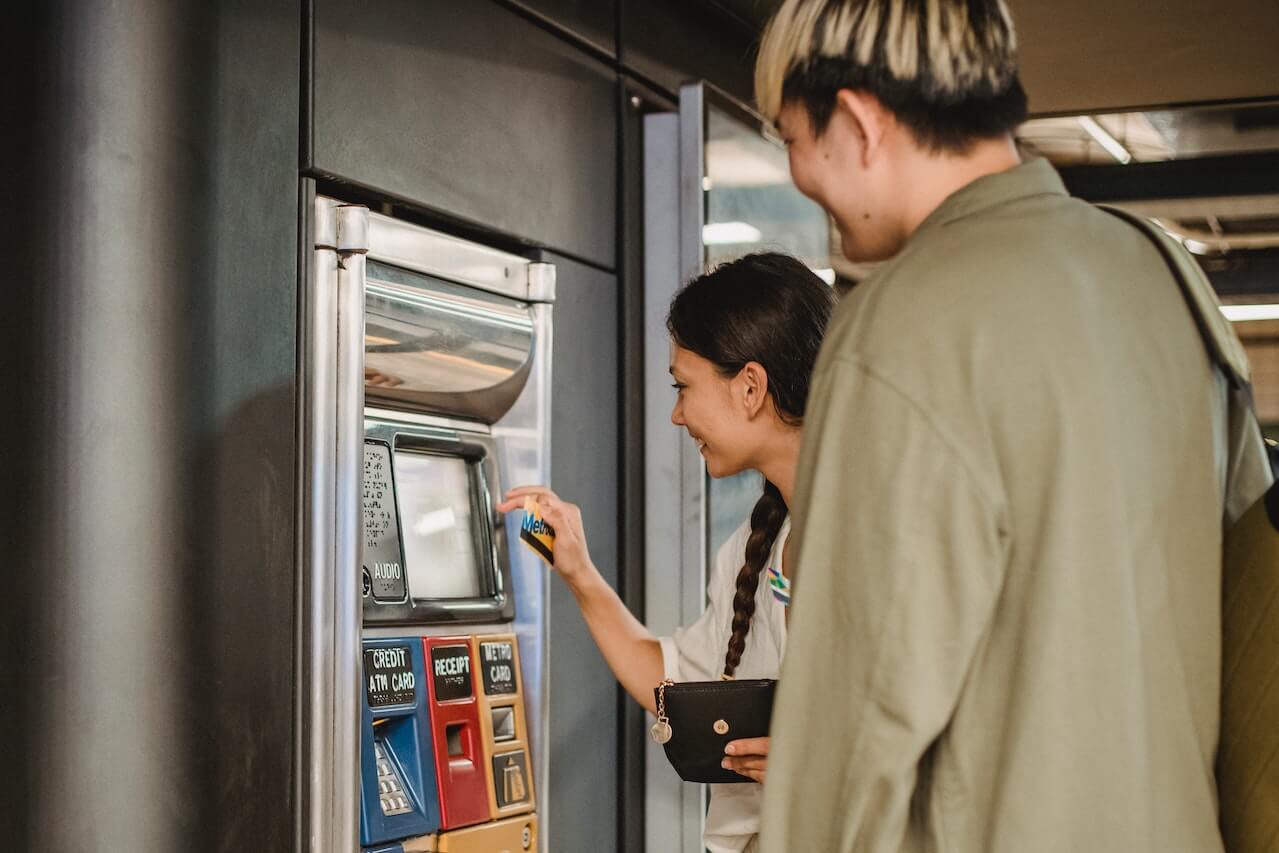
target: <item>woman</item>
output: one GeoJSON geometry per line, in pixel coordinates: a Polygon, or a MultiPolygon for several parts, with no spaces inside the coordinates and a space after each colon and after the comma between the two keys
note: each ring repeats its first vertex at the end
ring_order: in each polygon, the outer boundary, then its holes
{"type": "MultiPolygon", "coordinates": [[[[655,713],[654,688],[660,681],[714,680],[723,675],[746,678],[777,678],[786,635],[785,608],[789,601],[788,504],[793,490],[810,377],[834,300],[831,290],[798,260],[767,252],[727,263],[689,283],[673,300],[666,324],[672,340],[670,370],[677,393],[671,419],[696,441],[712,477],[727,477],[752,468],[763,475],[766,485],[749,519],[718,551],[708,589],[710,605],[696,622],[664,638],[654,637],[627,609],[590,560],[579,508],[540,486],[513,488],[499,509],[505,513],[520,507],[527,496],[536,497],[544,519],[556,530],[554,569],[573,591],[591,634],[616,677],[638,703],[655,713]]],[[[761,796],[759,785],[712,785],[704,839],[711,853],[748,850],[755,845],[761,796]]],[[[723,765],[759,783],[765,780],[769,738],[730,742],[723,765]]]]}

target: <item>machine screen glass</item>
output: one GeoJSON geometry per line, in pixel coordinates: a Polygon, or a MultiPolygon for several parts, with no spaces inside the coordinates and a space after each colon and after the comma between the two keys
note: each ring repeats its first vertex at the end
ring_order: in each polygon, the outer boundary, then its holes
{"type": "Polygon", "coordinates": [[[410,595],[415,599],[477,598],[484,594],[481,572],[479,520],[473,508],[468,462],[463,458],[397,451],[395,455],[395,472],[399,496],[400,517],[410,595]]]}

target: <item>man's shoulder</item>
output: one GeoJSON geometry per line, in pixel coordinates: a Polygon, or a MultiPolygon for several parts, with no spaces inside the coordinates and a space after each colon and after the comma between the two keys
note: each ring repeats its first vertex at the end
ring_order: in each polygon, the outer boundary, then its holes
{"type": "Polygon", "coordinates": [[[1016,323],[1031,320],[1045,309],[1044,294],[1080,286],[1103,287],[1095,272],[1113,265],[1117,269],[1132,261],[1123,257],[1144,239],[1130,226],[1091,205],[1064,195],[1032,197],[931,228],[847,296],[832,322],[829,335],[831,349],[848,356],[866,357],[910,353],[915,356],[971,345],[993,334],[1006,334],[1016,323]]]}
{"type": "Polygon", "coordinates": [[[1131,227],[1089,203],[1063,195],[1041,195],[1024,198],[932,227],[917,235],[895,260],[885,265],[878,279],[881,283],[907,284],[929,297],[962,284],[968,293],[968,304],[975,298],[1001,298],[1006,290],[1019,286],[1026,276],[1073,275],[1078,259],[1107,254],[1113,242],[1127,243],[1138,237],[1131,227]]]}

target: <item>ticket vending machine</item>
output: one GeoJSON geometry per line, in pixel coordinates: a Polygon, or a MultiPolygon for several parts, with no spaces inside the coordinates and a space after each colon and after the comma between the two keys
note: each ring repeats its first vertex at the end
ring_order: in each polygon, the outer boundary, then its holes
{"type": "Polygon", "coordinates": [[[436,851],[499,853],[539,849],[544,828],[539,826],[533,792],[545,789],[545,692],[547,571],[518,541],[518,518],[504,519],[494,509],[504,489],[519,482],[545,482],[549,477],[550,352],[554,267],[370,213],[364,283],[364,427],[360,582],[363,604],[360,746],[360,843],[365,853],[436,851]]]}

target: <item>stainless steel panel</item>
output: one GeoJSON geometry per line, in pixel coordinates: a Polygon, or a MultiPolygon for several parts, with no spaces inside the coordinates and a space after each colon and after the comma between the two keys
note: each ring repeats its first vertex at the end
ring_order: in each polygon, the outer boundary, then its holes
{"type": "MultiPolygon", "coordinates": [[[[514,592],[517,603],[514,629],[520,643],[522,672],[536,790],[544,803],[549,801],[548,720],[547,670],[549,655],[547,636],[549,573],[544,563],[527,547],[519,543],[519,513],[504,518],[514,592]]],[[[492,435],[499,441],[502,479],[493,490],[500,494],[513,485],[550,482],[550,453],[552,350],[552,304],[537,304],[531,310],[536,330],[533,361],[535,366],[519,398],[503,418],[493,425],[492,435]]],[[[544,816],[538,845],[541,851],[553,849],[548,840],[553,836],[554,816],[544,816]]]]}
{"type": "Polygon", "coordinates": [[[306,299],[307,313],[303,320],[307,345],[301,361],[304,431],[300,452],[303,458],[301,492],[306,513],[302,523],[303,546],[301,581],[303,589],[302,640],[299,729],[305,737],[299,797],[305,804],[301,843],[304,853],[327,853],[334,848],[328,820],[332,805],[328,776],[334,750],[335,722],[331,703],[333,671],[328,664],[332,629],[331,618],[335,588],[335,533],[336,381],[338,270],[336,205],[330,199],[316,198],[314,208],[316,246],[311,289],[306,299]]]}
{"type": "Polygon", "coordinates": [[[705,267],[705,253],[703,241],[703,228],[705,221],[705,190],[706,106],[703,83],[694,83],[681,86],[679,105],[679,239],[680,282],[685,282],[701,274],[705,267]]]}
{"type": "Polygon", "coordinates": [[[542,262],[530,263],[528,270],[529,283],[528,292],[528,300],[532,302],[554,302],[556,297],[556,268],[553,264],[542,262]]]}
{"type": "Polygon", "coordinates": [[[358,734],[360,673],[359,640],[360,479],[362,474],[363,416],[363,355],[364,209],[317,197],[313,210],[315,233],[314,270],[304,318],[307,345],[302,355],[304,427],[300,469],[304,511],[302,589],[299,729],[303,732],[299,799],[303,803],[301,848],[308,853],[346,853],[358,847],[358,734]]]}
{"type": "Polygon", "coordinates": [[[431,275],[439,276],[478,289],[520,300],[529,300],[529,261],[524,258],[426,229],[379,214],[369,214],[369,258],[431,275]]]}
{"type": "Polygon", "coordinates": [[[442,428],[448,430],[459,430],[486,435],[491,434],[491,427],[487,425],[455,418],[447,418],[417,413],[384,409],[366,405],[365,410],[365,426],[366,430],[376,421],[402,422],[406,424],[442,428]]]}
{"type": "Polygon", "coordinates": [[[528,378],[533,359],[534,327],[529,304],[379,264],[373,263],[366,289],[365,363],[367,399],[390,406],[493,423],[512,407],[528,378]]]}
{"type": "MultiPolygon", "coordinates": [[[[705,557],[704,464],[695,446],[669,418],[673,400],[668,389],[669,341],[665,331],[665,313],[679,285],[702,270],[702,184],[703,102],[700,84],[682,88],[679,114],[655,114],[645,117],[644,183],[645,455],[645,614],[648,627],[660,637],[694,621],[705,607],[705,557]]],[[[700,851],[705,809],[704,786],[685,785],[675,774],[660,747],[648,741],[646,757],[646,845],[648,850],[700,851]]]]}
{"type": "Polygon", "coordinates": [[[335,571],[332,658],[334,694],[333,700],[335,731],[331,772],[333,781],[332,832],[336,851],[354,850],[359,842],[357,808],[359,797],[359,732],[361,685],[361,606],[360,571],[362,536],[363,409],[365,316],[365,255],[368,245],[368,210],[362,206],[339,206],[338,249],[339,260],[337,304],[335,571]]]}

